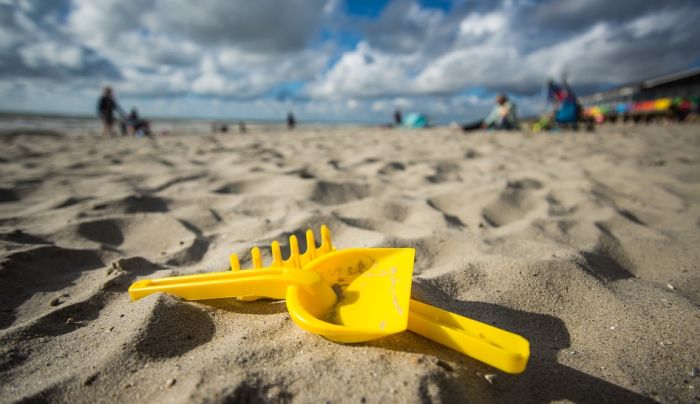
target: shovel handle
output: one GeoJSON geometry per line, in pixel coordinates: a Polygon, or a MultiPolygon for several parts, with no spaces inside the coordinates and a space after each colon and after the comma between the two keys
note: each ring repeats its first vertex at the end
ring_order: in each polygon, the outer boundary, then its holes
{"type": "Polygon", "coordinates": [[[516,334],[417,301],[411,299],[409,307],[408,329],[416,333],[471,357],[505,372],[516,374],[524,371],[530,354],[529,343],[526,339],[516,334]]]}
{"type": "Polygon", "coordinates": [[[155,279],[140,280],[132,284],[129,288],[129,293],[132,300],[137,300],[153,293],[162,292],[173,294],[187,300],[201,300],[255,295],[259,295],[275,299],[284,299],[288,286],[292,284],[306,286],[318,284],[321,280],[318,274],[293,268],[270,268],[252,271],[234,271],[218,272],[185,276],[177,276],[155,279]]]}

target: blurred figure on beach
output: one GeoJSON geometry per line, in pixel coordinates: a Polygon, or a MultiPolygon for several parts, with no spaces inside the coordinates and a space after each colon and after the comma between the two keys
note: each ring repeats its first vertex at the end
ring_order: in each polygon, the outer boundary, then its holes
{"type": "Polygon", "coordinates": [[[560,126],[566,127],[570,126],[575,129],[578,129],[578,123],[582,116],[582,108],[574,92],[564,78],[562,86],[557,85],[553,80],[549,80],[548,85],[548,100],[553,103],[554,107],[553,112],[554,121],[560,126]]]}
{"type": "Polygon", "coordinates": [[[681,122],[685,121],[688,116],[692,111],[693,105],[691,100],[687,97],[676,97],[670,108],[671,115],[673,120],[677,122],[681,122]]]}
{"type": "Polygon", "coordinates": [[[504,130],[508,130],[519,129],[519,121],[518,123],[516,105],[503,93],[497,95],[496,100],[496,104],[489,115],[486,118],[482,124],[482,128],[504,130]]]}
{"type": "Polygon", "coordinates": [[[584,120],[583,108],[575,93],[564,78],[561,86],[550,79],[547,83],[547,102],[552,104],[551,112],[542,116],[540,120],[534,123],[532,129],[535,132],[546,131],[555,131],[563,129],[568,129],[579,130],[579,122],[583,122],[589,131],[593,130],[593,122],[584,120]]]}
{"type": "Polygon", "coordinates": [[[517,116],[517,109],[515,103],[509,100],[507,96],[503,93],[499,93],[496,98],[496,104],[487,117],[483,120],[461,126],[464,131],[468,131],[480,129],[511,130],[515,130],[520,128],[517,116]]]}
{"type": "Polygon", "coordinates": [[[103,93],[98,102],[97,111],[103,125],[102,130],[102,136],[112,136],[114,123],[114,113],[117,112],[121,115],[123,115],[122,111],[115,99],[112,90],[111,86],[104,86],[103,93]]]}
{"type": "Polygon", "coordinates": [[[131,136],[141,137],[150,135],[150,125],[148,121],[140,117],[137,109],[133,107],[124,122],[126,129],[126,133],[131,136]]]}
{"type": "Polygon", "coordinates": [[[395,111],[393,116],[394,120],[394,124],[397,128],[398,127],[402,125],[402,114],[401,110],[397,108],[395,111]]]}
{"type": "Polygon", "coordinates": [[[291,130],[295,128],[296,124],[296,120],[294,114],[291,112],[290,111],[287,115],[287,128],[291,130]]]}

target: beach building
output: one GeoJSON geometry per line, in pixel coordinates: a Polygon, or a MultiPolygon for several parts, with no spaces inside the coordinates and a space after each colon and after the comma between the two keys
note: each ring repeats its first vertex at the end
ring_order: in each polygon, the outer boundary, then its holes
{"type": "Polygon", "coordinates": [[[584,107],[585,114],[600,122],[619,119],[628,120],[647,120],[662,117],[684,116],[693,112],[697,113],[700,100],[700,68],[695,68],[660,76],[580,97],[580,100],[584,107]]]}

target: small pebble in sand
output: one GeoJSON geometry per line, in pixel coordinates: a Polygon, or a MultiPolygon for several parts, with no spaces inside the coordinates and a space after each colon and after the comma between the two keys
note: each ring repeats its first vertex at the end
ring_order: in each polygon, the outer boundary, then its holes
{"type": "Polygon", "coordinates": [[[488,383],[492,385],[495,383],[497,376],[494,374],[485,374],[484,377],[487,381],[488,383]]]}
{"type": "Polygon", "coordinates": [[[65,322],[67,324],[73,323],[74,321],[75,320],[71,317],[70,317],[66,319],[65,322]]]}
{"type": "Polygon", "coordinates": [[[693,377],[698,377],[699,374],[700,376],[700,369],[696,367],[693,367],[689,373],[690,376],[693,377]]]}
{"type": "Polygon", "coordinates": [[[616,326],[610,326],[610,328],[609,326],[610,330],[615,330],[616,328],[616,326]]]}
{"type": "Polygon", "coordinates": [[[668,289],[673,290],[675,290],[675,288],[672,284],[668,284],[666,285],[668,289]]]}
{"type": "Polygon", "coordinates": [[[165,386],[166,388],[170,388],[176,383],[176,379],[175,378],[171,378],[166,381],[165,386]]]}

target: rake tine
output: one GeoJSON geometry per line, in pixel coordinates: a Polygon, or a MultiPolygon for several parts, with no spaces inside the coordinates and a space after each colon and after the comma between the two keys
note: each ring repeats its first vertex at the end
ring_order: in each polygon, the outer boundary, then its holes
{"type": "Polygon", "coordinates": [[[240,266],[239,258],[238,258],[237,254],[234,253],[230,255],[230,265],[231,271],[238,271],[241,269],[240,266]]]}
{"type": "Polygon", "coordinates": [[[288,261],[292,267],[299,268],[301,267],[300,262],[300,256],[298,240],[295,235],[291,235],[289,238],[290,253],[290,257],[288,261]]]}
{"type": "Polygon", "coordinates": [[[258,247],[254,247],[251,251],[252,262],[253,266],[254,269],[258,269],[262,268],[262,259],[260,250],[258,247]]]}
{"type": "Polygon", "coordinates": [[[282,266],[282,258],[281,249],[279,243],[276,241],[271,242],[272,262],[271,266],[273,267],[282,266]]]}

